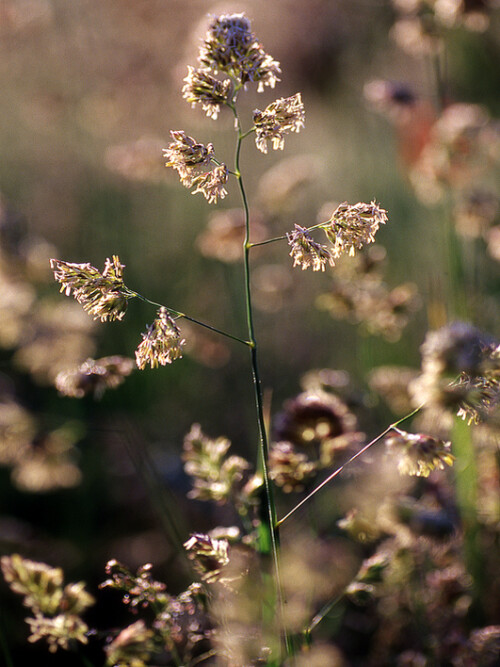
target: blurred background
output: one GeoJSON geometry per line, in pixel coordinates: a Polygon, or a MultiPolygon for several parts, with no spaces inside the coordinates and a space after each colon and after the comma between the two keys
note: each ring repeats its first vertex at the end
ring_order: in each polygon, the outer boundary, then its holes
{"type": "MultiPolygon", "coordinates": [[[[94,323],[73,300],[59,294],[49,267],[49,257],[101,267],[115,253],[125,265],[125,284],[150,298],[243,338],[245,325],[239,192],[231,182],[229,196],[215,207],[183,188],[161,157],[173,128],[215,145],[217,155],[231,165],[234,146],[233,120],[224,110],[216,123],[181,99],[182,80],[195,58],[211,14],[245,12],[265,50],[282,64],[282,82],[260,94],[250,89],[240,96],[243,125],[251,126],[251,110],[300,91],[306,110],[305,130],[287,138],[284,152],[258,153],[251,138],[243,145],[242,168],[249,197],[254,238],[261,240],[327,220],[338,203],[376,200],[388,211],[389,223],[379,233],[373,250],[322,274],[293,270],[285,241],[252,251],[253,288],[265,403],[273,414],[304,388],[300,378],[313,369],[334,369],[364,431],[372,437],[389,423],[393,415],[369,390],[365,376],[377,366],[392,364],[418,368],[424,333],[458,315],[498,335],[498,200],[489,185],[498,177],[500,88],[500,20],[493,3],[472,3],[474,11],[446,21],[446,52],[437,81],[434,47],[397,24],[406,4],[365,0],[289,0],[211,3],[204,0],[3,0],[0,6],[0,516],[0,553],[17,553],[64,567],[72,580],[85,579],[94,590],[110,557],[135,567],[151,560],[175,593],[186,587],[161,524],[161,502],[176,502],[181,537],[221,523],[220,509],[185,499],[189,486],[180,458],[183,437],[196,422],[211,436],[226,435],[237,452],[254,462],[257,438],[249,360],[244,347],[191,326],[182,328],[187,341],[185,357],[167,368],[132,372],[118,388],[77,399],[61,395],[54,386],[57,374],[88,359],[116,355],[133,358],[142,331],[154,320],[155,308],[133,301],[123,322],[94,323]],[[468,144],[460,155],[460,198],[451,201],[440,171],[420,160],[442,104],[482,105],[455,125],[465,128],[483,150],[470,167],[468,144]],[[462,234],[459,248],[462,276],[454,313],[448,310],[453,285],[443,219],[462,205],[462,234]],[[368,299],[362,277],[376,274],[376,289],[368,299]]],[[[25,612],[1,584],[2,631],[16,659],[56,665],[68,659],[26,644],[25,612]]]]}

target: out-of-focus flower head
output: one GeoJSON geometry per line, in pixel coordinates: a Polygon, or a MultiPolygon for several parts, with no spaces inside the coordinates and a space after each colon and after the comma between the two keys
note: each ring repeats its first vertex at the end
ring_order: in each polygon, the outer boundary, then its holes
{"type": "Polygon", "coordinates": [[[495,341],[493,337],[483,333],[475,327],[465,322],[457,321],[427,334],[421,347],[422,363],[423,372],[443,373],[452,376],[458,375],[463,372],[473,376],[481,374],[485,369],[485,363],[495,341]]]}
{"type": "Polygon", "coordinates": [[[481,189],[475,189],[464,194],[455,206],[454,214],[456,230],[462,236],[470,238],[476,238],[482,236],[488,238],[488,230],[494,222],[497,217],[500,208],[498,196],[492,191],[481,189]]]}
{"type": "Polygon", "coordinates": [[[402,83],[384,80],[374,80],[366,83],[364,87],[364,96],[370,108],[388,117],[395,127],[398,141],[398,151],[404,166],[412,165],[419,159],[423,149],[429,141],[431,129],[436,119],[436,110],[429,100],[416,95],[406,83],[402,83]]]}
{"type": "Polygon", "coordinates": [[[500,134],[496,123],[491,120],[487,110],[479,105],[457,103],[448,105],[433,125],[429,133],[428,140],[410,170],[410,180],[418,197],[425,203],[434,204],[441,200],[447,187],[467,191],[484,187],[484,178],[494,162],[498,161],[500,134]]]}
{"type": "Polygon", "coordinates": [[[316,474],[318,470],[318,464],[310,460],[304,452],[299,452],[291,442],[280,441],[273,443],[270,448],[268,465],[269,465],[269,477],[286,493],[294,491],[302,491],[306,483],[312,479],[316,474]]]}
{"type": "Polygon", "coordinates": [[[418,56],[436,52],[441,46],[441,42],[445,30],[462,26],[466,29],[476,32],[483,32],[488,28],[490,21],[489,15],[494,8],[494,3],[487,0],[475,0],[471,1],[457,0],[392,0],[398,16],[392,30],[392,35],[399,46],[409,54],[418,56]]]}
{"type": "Polygon", "coordinates": [[[394,512],[395,520],[403,526],[407,526],[413,535],[418,536],[424,536],[438,540],[445,540],[451,537],[456,530],[456,517],[454,511],[444,507],[439,503],[436,507],[435,500],[432,506],[424,499],[416,499],[410,496],[400,496],[396,501],[393,508],[394,512]]]}
{"type": "Polygon", "coordinates": [[[390,561],[388,554],[380,552],[364,560],[358,572],[352,581],[345,590],[346,597],[356,604],[361,606],[370,602],[378,595],[378,588],[377,584],[383,583],[385,570],[388,568],[390,561]]]}
{"type": "Polygon", "coordinates": [[[354,255],[356,249],[361,249],[364,245],[375,242],[375,235],[381,225],[386,223],[388,219],[386,210],[383,209],[373,200],[370,204],[360,202],[354,205],[350,205],[346,202],[340,204],[332,214],[331,219],[320,225],[333,246],[332,253],[335,259],[344,254],[354,255]]]}
{"type": "MultiPolygon", "coordinates": [[[[355,416],[341,399],[334,395],[319,390],[302,393],[285,403],[283,411],[277,414],[274,422],[273,439],[277,442],[288,442],[306,454],[309,460],[321,467],[328,467],[341,454],[356,447],[362,442],[364,435],[356,431],[357,421],[355,416]]],[[[288,458],[295,460],[303,468],[305,462],[299,457],[288,458]]]]}
{"type": "Polygon", "coordinates": [[[80,398],[91,393],[96,397],[101,397],[106,389],[117,388],[132,371],[135,365],[133,360],[119,355],[115,355],[94,360],[90,358],[78,367],[59,372],[55,379],[55,385],[59,392],[66,396],[80,398]]]}
{"type": "Polygon", "coordinates": [[[175,321],[164,306],[158,310],[157,317],[152,324],[148,326],[146,332],[142,334],[142,340],[137,349],[135,354],[137,367],[142,371],[149,363],[152,369],[162,365],[170,364],[177,359],[182,357],[182,348],[184,341],[181,337],[180,331],[175,321]]]}
{"type": "Polygon", "coordinates": [[[304,127],[305,117],[305,112],[300,93],[287,98],[280,98],[271,103],[262,111],[258,109],[253,112],[253,119],[256,136],[255,140],[257,148],[263,153],[267,153],[268,149],[267,142],[271,141],[274,150],[284,149],[284,136],[290,132],[298,132],[304,127]]]}
{"type": "Polygon", "coordinates": [[[78,457],[78,451],[75,445],[80,437],[80,430],[78,424],[67,422],[63,426],[47,433],[40,433],[25,452],[23,456],[18,459],[12,470],[12,479],[15,485],[24,492],[42,493],[56,489],[72,488],[81,482],[81,472],[76,462],[78,457]]]}
{"type": "Polygon", "coordinates": [[[31,634],[27,641],[34,642],[44,639],[47,641],[50,652],[56,652],[59,647],[68,650],[72,644],[76,641],[84,644],[88,643],[87,635],[89,628],[77,615],[60,614],[54,617],[36,616],[33,618],[27,618],[26,621],[30,628],[31,634]]]}
{"type": "Polygon", "coordinates": [[[369,373],[368,382],[371,389],[382,396],[394,413],[400,415],[408,413],[412,410],[412,403],[408,388],[418,375],[418,371],[409,367],[395,366],[382,366],[374,369],[369,373]]]}
{"type": "Polygon", "coordinates": [[[487,232],[486,237],[488,245],[487,248],[489,253],[494,260],[500,261],[500,225],[496,225],[487,232]]]}
{"type": "Polygon", "coordinates": [[[33,34],[37,34],[41,30],[48,29],[54,19],[54,12],[53,8],[48,0],[44,0],[28,1],[20,3],[13,0],[7,0],[3,9],[2,23],[1,27],[3,35],[11,35],[31,39],[33,34]]]}
{"type": "Polygon", "coordinates": [[[249,82],[254,82],[258,84],[258,92],[262,92],[265,86],[274,87],[281,73],[278,62],[265,52],[251,29],[250,20],[243,14],[224,14],[217,17],[213,17],[200,50],[198,61],[201,67],[216,73],[220,71],[228,75],[240,86],[244,86],[249,82]]]}
{"type": "Polygon", "coordinates": [[[378,282],[364,276],[359,276],[353,280],[334,277],[330,291],[317,297],[316,304],[319,309],[328,311],[334,319],[345,319],[354,324],[358,324],[369,334],[382,336],[390,342],[398,341],[411,316],[420,307],[420,300],[415,283],[404,283],[391,289],[382,281],[378,282]]]}
{"type": "MultiPolygon", "coordinates": [[[[333,645],[321,640],[317,640],[310,647],[302,648],[294,657],[295,667],[324,667],[326,664],[330,667],[346,667],[346,663],[340,649],[333,645]]],[[[290,663],[285,663],[286,667],[290,667],[290,663]]]]}
{"type": "Polygon", "coordinates": [[[334,258],[327,246],[316,242],[312,237],[309,231],[305,228],[295,223],[295,230],[287,234],[288,245],[291,247],[290,254],[294,261],[293,266],[299,266],[304,270],[311,266],[313,271],[325,270],[326,265],[334,266],[334,258]]]}
{"type": "Polygon", "coordinates": [[[147,628],[143,620],[139,620],[134,623],[121,630],[114,640],[105,647],[108,664],[113,665],[136,667],[145,667],[149,661],[156,648],[154,640],[154,632],[147,628]]]}
{"type": "Polygon", "coordinates": [[[354,509],[349,510],[343,518],[337,521],[337,526],[348,534],[354,540],[361,543],[368,543],[376,541],[380,536],[380,529],[373,520],[363,516],[355,507],[354,509]]]}
{"type": "Polygon", "coordinates": [[[4,556],[1,560],[2,571],[4,578],[14,592],[24,596],[24,605],[32,609],[34,613],[53,615],[57,612],[62,598],[63,571],[59,568],[52,568],[44,563],[32,561],[17,554],[10,556],[4,556]]]}
{"type": "Polygon", "coordinates": [[[184,440],[183,451],[183,459],[185,463],[185,471],[193,479],[193,489],[188,496],[200,500],[210,500],[222,504],[232,501],[239,512],[245,513],[252,502],[250,492],[253,488],[252,480],[249,476],[250,464],[241,457],[227,454],[232,443],[226,438],[220,437],[214,440],[208,437],[203,433],[199,424],[194,424],[184,440]]]}
{"type": "Polygon", "coordinates": [[[460,416],[471,423],[481,421],[491,416],[496,410],[500,401],[500,355],[498,342],[469,324],[462,322],[455,322],[436,331],[428,333],[421,348],[422,360],[422,373],[411,385],[410,390],[415,405],[425,404],[455,411],[460,416]]]}
{"type": "Polygon", "coordinates": [[[389,557],[386,553],[380,552],[382,553],[376,553],[372,556],[364,560],[357,574],[355,579],[360,582],[372,584],[382,583],[383,579],[383,575],[388,566],[390,561],[389,557]]]}
{"type": "Polygon", "coordinates": [[[452,466],[455,458],[451,453],[451,444],[429,435],[407,433],[398,429],[397,433],[388,436],[384,441],[389,451],[398,457],[398,470],[403,475],[427,477],[434,469],[444,469],[445,465],[452,466]]]}
{"type": "Polygon", "coordinates": [[[263,173],[259,180],[256,198],[266,213],[273,215],[287,215],[296,209],[297,204],[301,199],[308,187],[316,181],[321,169],[321,162],[316,155],[298,155],[281,160],[263,173]]]}
{"type": "MultiPolygon", "coordinates": [[[[244,215],[241,209],[228,209],[220,211],[215,211],[209,217],[207,226],[197,238],[196,243],[203,255],[217,259],[224,262],[234,262],[242,260],[242,249],[245,236],[245,222],[244,215]]],[[[266,228],[263,217],[258,211],[252,210],[250,218],[250,225],[252,236],[251,241],[255,243],[267,238],[266,228]]]]}
{"type": "Polygon", "coordinates": [[[188,66],[188,74],[184,80],[185,83],[182,89],[183,98],[194,107],[199,103],[208,117],[216,120],[220,111],[220,107],[228,102],[232,86],[230,78],[221,82],[205,70],[188,66]]]}
{"type": "Polygon", "coordinates": [[[124,144],[110,146],[106,151],[105,156],[105,164],[111,171],[115,172],[132,181],[147,182],[158,182],[164,180],[164,171],[161,156],[162,149],[164,144],[161,138],[153,136],[143,136],[132,142],[124,144]]]}
{"type": "Polygon", "coordinates": [[[29,449],[37,431],[37,425],[35,419],[27,410],[23,408],[11,399],[0,401],[0,465],[13,465],[22,460],[27,450],[29,449]]]}
{"type": "Polygon", "coordinates": [[[457,663],[458,667],[465,667],[470,664],[486,665],[484,667],[494,667],[498,660],[498,656],[500,653],[500,625],[491,625],[485,627],[473,630],[470,635],[462,655],[457,663]]]}
{"type": "Polygon", "coordinates": [[[334,319],[344,319],[361,327],[367,334],[383,336],[388,341],[398,341],[412,314],[420,307],[420,299],[416,285],[412,283],[404,283],[391,289],[383,279],[385,249],[380,246],[371,246],[364,252],[357,253],[354,258],[346,257],[340,258],[336,263],[336,269],[333,273],[330,290],[316,298],[316,305],[319,309],[328,311],[334,319]]]}
{"type": "Polygon", "coordinates": [[[300,384],[304,392],[313,394],[318,393],[334,394],[344,400],[347,405],[359,405],[363,400],[354,386],[348,371],[329,368],[321,368],[319,369],[312,369],[300,377],[300,384]]]}
{"type": "Polygon", "coordinates": [[[409,109],[413,108],[417,100],[416,96],[412,89],[405,83],[377,79],[366,83],[363,90],[365,98],[370,105],[379,112],[386,113],[391,117],[397,119],[409,109]]]}
{"type": "Polygon", "coordinates": [[[59,372],[64,370],[69,366],[75,365],[95,352],[95,342],[92,334],[95,326],[78,304],[73,302],[68,302],[41,300],[36,305],[25,327],[22,338],[14,355],[14,363],[30,373],[36,382],[43,384],[52,384],[59,372]]]}
{"type": "Polygon", "coordinates": [[[107,257],[104,269],[102,273],[88,263],[77,264],[54,259],[49,260],[54,273],[54,277],[56,281],[61,283],[61,292],[65,292],[67,296],[73,295],[76,300],[81,304],[86,312],[103,322],[123,319],[128,305],[128,300],[132,295],[123,283],[123,270],[124,266],[120,261],[118,256],[114,255],[111,260],[107,257]]]}
{"type": "Polygon", "coordinates": [[[215,539],[206,534],[194,533],[190,537],[183,545],[187,552],[188,556],[193,562],[203,581],[210,583],[220,580],[223,568],[229,563],[229,543],[227,539],[215,539]]]}
{"type": "Polygon", "coordinates": [[[13,348],[22,341],[26,332],[27,318],[32,317],[32,308],[35,297],[35,291],[29,283],[23,280],[14,280],[4,271],[0,269],[0,346],[4,348],[13,348]]]}
{"type": "Polygon", "coordinates": [[[34,613],[34,618],[25,619],[32,631],[28,641],[33,642],[46,638],[50,652],[54,652],[59,648],[68,649],[75,640],[86,645],[88,628],[79,616],[96,601],[85,589],[83,582],[68,584],[63,587],[63,571],[59,568],[52,568],[45,564],[25,559],[16,553],[11,556],[2,556],[1,563],[3,576],[13,591],[23,596],[23,603],[34,613]]]}
{"type": "Polygon", "coordinates": [[[81,474],[76,462],[77,452],[75,445],[80,437],[78,423],[68,422],[53,431],[43,432],[34,416],[10,398],[0,401],[0,464],[11,467],[11,478],[14,485],[23,492],[36,493],[45,492],[56,489],[73,487],[80,482],[81,474]]]}

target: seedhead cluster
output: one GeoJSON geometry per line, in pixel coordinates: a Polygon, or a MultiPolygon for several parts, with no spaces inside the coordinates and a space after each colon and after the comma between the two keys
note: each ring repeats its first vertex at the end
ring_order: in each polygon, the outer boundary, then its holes
{"type": "MultiPolygon", "coordinates": [[[[283,150],[287,137],[305,128],[305,111],[301,93],[278,98],[252,114],[246,129],[238,107],[239,96],[252,84],[260,94],[274,89],[281,76],[280,64],[264,50],[244,13],[212,16],[195,65],[188,65],[181,98],[215,122],[226,111],[233,115],[236,141],[234,164],[219,155],[213,143],[200,143],[183,129],[170,131],[171,142],[163,150],[166,167],[176,172],[182,185],[214,205],[222,201],[235,183],[241,195],[242,208],[215,214],[197,241],[204,255],[228,262],[242,262],[247,334],[239,337],[140,295],[124,283],[124,266],[117,255],[107,258],[102,272],[90,264],[50,260],[55,280],[95,321],[121,323],[133,298],[155,307],[156,316],[143,333],[134,355],[137,370],[166,366],[190,353],[190,327],[198,326],[245,348],[250,354],[258,442],[256,462],[234,453],[229,437],[209,437],[196,422],[185,436],[181,455],[191,501],[213,504],[225,524],[179,536],[174,509],[162,505],[163,516],[192,582],[181,594],[168,593],[166,584],[153,578],[150,562],[133,571],[115,559],[108,561],[102,589],[119,596],[137,620],[122,629],[106,630],[105,657],[108,667],[144,667],[149,664],[238,667],[265,665],[344,665],[342,641],[312,644],[312,635],[334,609],[333,636],[347,617],[346,627],[369,626],[374,649],[371,664],[424,665],[430,664],[487,665],[500,640],[498,625],[471,630],[464,620],[477,602],[479,579],[476,494],[483,493],[487,539],[492,546],[498,543],[498,479],[488,473],[498,452],[499,428],[495,418],[500,400],[500,343],[464,321],[435,326],[421,346],[421,368],[381,367],[369,374],[371,393],[355,388],[348,374],[321,368],[303,376],[301,392],[285,401],[276,416],[264,402],[253,311],[257,281],[252,281],[250,256],[254,247],[275,243],[286,247],[294,267],[331,276],[330,290],[318,296],[314,305],[392,342],[398,340],[421,300],[413,282],[389,288],[382,270],[386,250],[373,243],[389,216],[377,201],[329,204],[311,225],[295,223],[291,231],[268,239],[268,220],[318,166],[311,161],[279,166],[259,188],[263,213],[250,209],[239,160],[243,141],[253,136],[257,151],[283,150]],[[345,485],[333,528],[320,511],[309,514],[309,527],[283,539],[279,528],[348,467],[354,472],[345,485]],[[367,433],[375,427],[367,415],[378,393],[399,419],[370,439],[367,433]],[[424,608],[429,618],[421,639],[416,639],[415,618],[424,608]],[[451,482],[446,472],[466,451],[469,457],[451,482]],[[278,520],[278,507],[300,493],[303,498],[278,520]],[[376,457],[371,448],[382,441],[385,452],[376,457]],[[399,426],[414,417],[412,433],[399,426]],[[471,447],[473,441],[480,450],[477,467],[471,447]],[[412,637],[409,650],[400,650],[405,636],[412,637]],[[470,542],[464,531],[476,521],[470,542]],[[349,548],[340,533],[359,545],[349,548]],[[370,449],[369,466],[361,458],[370,449]]],[[[498,209],[490,191],[477,189],[476,178],[495,151],[498,132],[480,106],[451,104],[437,117],[428,118],[424,142],[408,161],[409,179],[419,195],[437,203],[456,185],[456,202],[471,238],[488,235],[498,209]]],[[[15,555],[2,557],[3,578],[31,611],[29,641],[47,640],[50,652],[87,644],[93,634],[81,617],[94,601],[81,582],[64,586],[62,570],[15,555]]],[[[29,479],[31,468],[22,465],[20,452],[33,463],[44,451],[45,476],[64,465],[71,468],[73,439],[63,433],[51,432],[35,446],[37,427],[27,412],[4,404],[0,410],[0,462],[7,461],[22,479],[29,479]]],[[[392,34],[410,36],[407,46],[415,53],[439,54],[445,30],[455,25],[479,25],[484,10],[470,11],[468,3],[412,0],[394,0],[397,20],[392,34]]],[[[96,397],[121,385],[134,369],[134,360],[117,355],[94,359],[87,353],[78,365],[58,370],[52,379],[60,394],[71,398],[96,397]]],[[[407,88],[379,81],[366,86],[366,97],[400,129],[408,130],[420,101],[407,88]]],[[[146,450],[139,458],[141,475],[153,486],[160,480],[146,450]]]]}

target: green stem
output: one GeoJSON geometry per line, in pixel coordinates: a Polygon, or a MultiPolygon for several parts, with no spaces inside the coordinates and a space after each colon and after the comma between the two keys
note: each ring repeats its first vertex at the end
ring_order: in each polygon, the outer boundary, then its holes
{"type": "Polygon", "coordinates": [[[288,652],[290,655],[291,648],[283,620],[284,601],[282,595],[279,556],[279,532],[277,524],[277,514],[273,490],[269,474],[268,462],[269,446],[265,422],[262,391],[258,360],[257,343],[255,337],[252,304],[249,253],[251,247],[250,240],[250,221],[248,201],[240,169],[240,157],[242,141],[249,133],[242,133],[239,118],[235,107],[232,108],[235,118],[238,135],[235,156],[235,168],[244,210],[245,222],[245,237],[243,246],[244,258],[244,274],[247,326],[250,348],[253,384],[259,434],[260,456],[260,464],[264,481],[265,495],[267,510],[263,517],[266,522],[264,529],[266,534],[261,536],[261,552],[266,553],[271,553],[274,567],[276,595],[280,610],[281,626],[288,652]]]}
{"type": "Polygon", "coordinates": [[[343,594],[337,596],[324,605],[320,611],[316,614],[309,625],[304,629],[303,633],[307,640],[309,639],[311,634],[314,629],[330,612],[338,603],[342,598],[343,594]]]}
{"type": "Polygon", "coordinates": [[[166,308],[167,311],[176,317],[184,319],[218,334],[243,344],[252,348],[251,342],[238,337],[198,320],[172,308],[165,306],[164,305],[151,300],[132,290],[128,290],[130,297],[136,297],[153,306],[166,308]]]}
{"type": "MultiPolygon", "coordinates": [[[[266,245],[275,242],[283,240],[287,240],[287,234],[271,238],[266,240],[249,244],[250,247],[254,247],[266,245]]],[[[308,232],[313,231],[313,230],[325,227],[329,223],[320,223],[305,229],[308,232]]]]}
{"type": "Polygon", "coordinates": [[[477,512],[478,473],[474,449],[471,436],[471,427],[462,419],[455,417],[451,435],[452,449],[456,459],[454,467],[455,490],[464,537],[464,554],[467,569],[472,579],[473,589],[473,603],[472,614],[481,617],[480,602],[485,583],[485,576],[483,559],[480,541],[480,533],[477,512]]]}
{"type": "Polygon", "coordinates": [[[439,50],[431,55],[432,62],[432,66],[436,89],[436,104],[439,114],[445,109],[446,102],[445,83],[443,75],[443,69],[439,50]]]}
{"type": "Polygon", "coordinates": [[[422,407],[421,405],[410,413],[387,427],[384,431],[377,436],[350,458],[348,461],[338,468],[332,473],[312,491],[281,519],[277,522],[277,526],[280,526],[287,520],[300,508],[306,503],[333,479],[341,473],[347,466],[358,458],[370,448],[388,434],[392,430],[396,429],[399,424],[415,415],[422,407]]]}

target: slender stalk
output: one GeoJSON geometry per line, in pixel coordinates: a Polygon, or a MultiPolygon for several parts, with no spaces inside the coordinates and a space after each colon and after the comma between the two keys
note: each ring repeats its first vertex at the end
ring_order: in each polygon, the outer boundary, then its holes
{"type": "Polygon", "coordinates": [[[131,297],[136,297],[145,302],[153,306],[166,308],[167,311],[176,317],[185,319],[193,323],[230,339],[241,343],[250,347],[252,346],[250,341],[241,338],[219,329],[176,310],[151,300],[137,292],[128,289],[131,297]]]}
{"type": "Polygon", "coordinates": [[[261,542],[261,550],[265,553],[270,551],[274,567],[276,594],[280,609],[281,625],[287,649],[290,655],[291,648],[287,634],[283,624],[283,607],[284,603],[281,590],[281,582],[279,556],[279,532],[277,522],[277,515],[273,489],[270,481],[268,464],[269,446],[265,423],[264,408],[258,359],[257,344],[255,336],[252,305],[249,252],[251,247],[250,240],[250,222],[248,201],[240,169],[240,157],[242,141],[249,133],[242,133],[239,118],[234,104],[232,108],[235,118],[238,135],[235,154],[235,168],[244,210],[245,224],[245,237],[243,246],[244,260],[244,273],[246,312],[251,361],[254,395],[258,423],[260,454],[260,464],[264,481],[265,496],[267,511],[263,516],[266,521],[264,528],[267,534],[265,538],[266,545],[261,542]]]}
{"type": "Polygon", "coordinates": [[[331,600],[323,606],[321,610],[314,616],[311,622],[304,630],[304,636],[308,639],[314,629],[330,612],[338,603],[342,599],[343,595],[338,595],[331,600]]]}
{"type": "Polygon", "coordinates": [[[404,421],[410,418],[420,410],[422,406],[420,406],[404,417],[390,425],[381,433],[368,443],[341,466],[332,473],[312,491],[289,512],[281,519],[277,523],[278,528],[287,520],[300,508],[333,479],[341,473],[347,466],[358,458],[370,448],[388,434],[391,430],[395,430],[398,425],[404,421]]]}
{"type": "Polygon", "coordinates": [[[432,66],[436,89],[437,108],[440,113],[443,111],[446,103],[446,94],[445,83],[443,73],[443,67],[441,61],[441,55],[438,49],[431,57],[432,61],[432,66]]]}
{"type": "Polygon", "coordinates": [[[472,607],[471,612],[477,622],[481,622],[482,611],[481,606],[482,593],[484,592],[485,582],[484,558],[479,537],[480,527],[477,515],[478,476],[477,464],[471,436],[471,427],[459,417],[455,417],[451,435],[453,452],[457,459],[454,467],[455,479],[455,490],[464,536],[464,554],[466,566],[472,580],[472,607]]]}
{"type": "MultiPolygon", "coordinates": [[[[250,247],[254,247],[266,245],[275,242],[283,240],[287,240],[287,234],[276,237],[270,238],[260,242],[250,243],[250,247]]],[[[319,223],[307,228],[306,231],[309,232],[323,227],[328,223],[319,223]]]]}
{"type": "MultiPolygon", "coordinates": [[[[481,623],[481,595],[485,585],[484,564],[480,541],[480,527],[477,514],[478,476],[476,454],[471,435],[471,428],[459,418],[455,418],[451,434],[453,451],[456,457],[454,485],[464,536],[464,549],[465,563],[472,580],[472,597],[471,615],[475,617],[476,622],[481,623]]],[[[444,227],[443,231],[448,281],[447,309],[452,318],[460,317],[465,320],[470,317],[468,299],[470,292],[467,283],[463,256],[452,214],[452,205],[453,185],[447,184],[443,206],[444,227]]],[[[438,110],[441,114],[446,106],[446,52],[443,39],[443,53],[437,52],[433,57],[434,78],[438,110]]]]}

